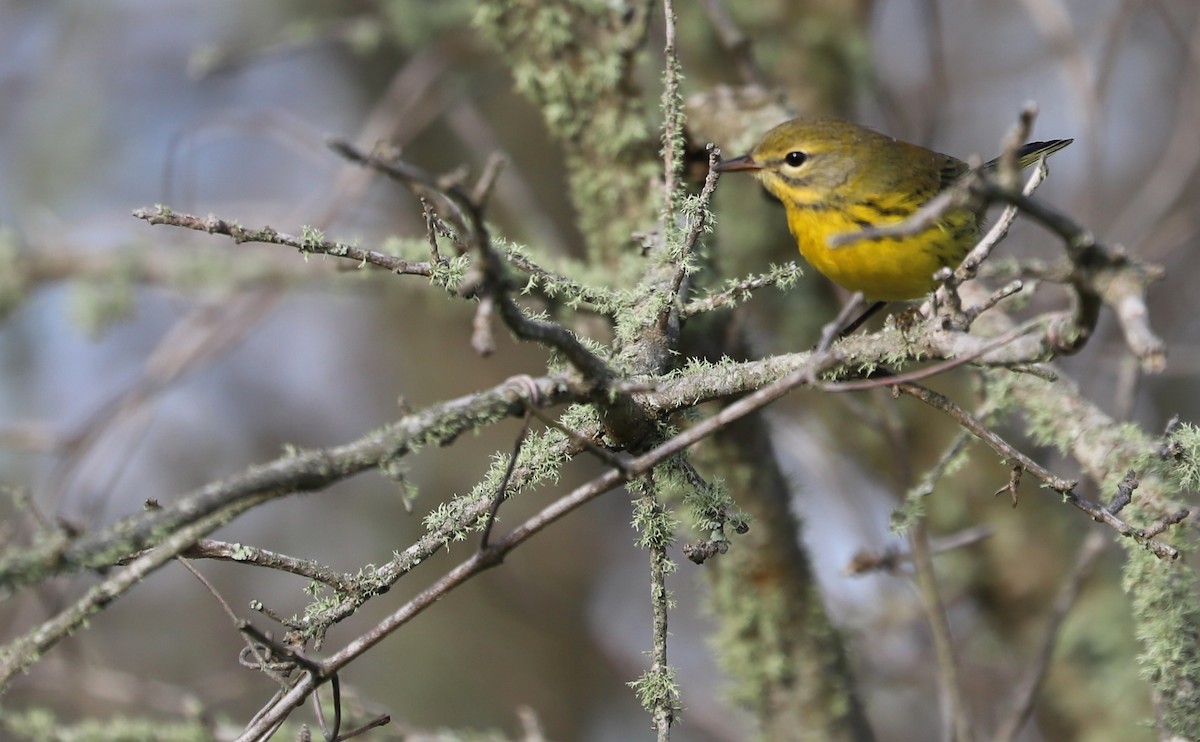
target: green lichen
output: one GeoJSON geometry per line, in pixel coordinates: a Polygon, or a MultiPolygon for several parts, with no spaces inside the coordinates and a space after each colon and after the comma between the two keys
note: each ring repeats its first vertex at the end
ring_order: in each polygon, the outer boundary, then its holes
{"type": "Polygon", "coordinates": [[[0,708],[0,726],[6,739],[17,740],[69,742],[211,742],[212,730],[204,720],[186,721],[168,721],[119,715],[103,720],[91,719],[73,724],[64,721],[47,709],[33,708],[19,710],[0,708]]]}
{"type": "MultiPolygon", "coordinates": [[[[1139,658],[1143,676],[1153,687],[1158,700],[1159,724],[1173,739],[1200,739],[1200,686],[1195,679],[1200,678],[1200,604],[1195,573],[1186,565],[1159,559],[1147,550],[1131,549],[1123,580],[1124,587],[1130,594],[1136,634],[1142,648],[1139,658]]],[[[1182,539],[1175,538],[1175,545],[1180,547],[1182,539]]]]}
{"type": "Polygon", "coordinates": [[[0,228],[0,319],[5,317],[25,301],[28,284],[27,272],[22,269],[22,251],[14,232],[7,228],[0,228]]]}
{"type": "Polygon", "coordinates": [[[627,685],[634,690],[639,702],[646,711],[650,713],[662,708],[676,709],[680,708],[680,691],[677,683],[675,668],[669,666],[661,669],[651,668],[644,672],[641,677],[634,681],[630,681],[627,685]]]}
{"type": "MultiPolygon", "coordinates": [[[[440,504],[424,518],[423,524],[429,533],[443,533],[447,543],[464,541],[471,533],[481,531],[485,524],[479,504],[493,500],[509,465],[510,455],[506,453],[496,453],[487,472],[468,494],[456,496],[440,504]]],[[[513,470],[520,469],[520,491],[527,492],[546,482],[556,482],[562,466],[568,459],[567,437],[556,429],[530,434],[523,445],[513,470]]],[[[506,493],[507,497],[516,491],[510,479],[510,488],[506,493]]]]}
{"type": "Polygon", "coordinates": [[[1181,489],[1194,490],[1200,489],[1200,427],[1190,423],[1182,423],[1171,434],[1170,441],[1177,449],[1177,453],[1173,456],[1172,476],[1181,489]]]}
{"type": "Polygon", "coordinates": [[[74,282],[67,314],[85,333],[91,339],[98,339],[115,324],[132,317],[137,307],[137,296],[136,287],[140,269],[140,255],[135,251],[125,251],[119,255],[111,270],[102,274],[87,276],[74,282]]]}
{"type": "Polygon", "coordinates": [[[307,257],[309,253],[317,251],[325,240],[325,234],[320,230],[308,225],[302,225],[301,244],[298,250],[307,257]]]}
{"type": "Polygon", "coordinates": [[[564,146],[571,198],[594,259],[611,269],[621,264],[634,232],[653,222],[655,186],[660,174],[653,134],[644,101],[636,94],[633,73],[649,15],[645,5],[631,6],[629,14],[615,13],[606,1],[584,0],[568,5],[523,2],[519,0],[494,0],[479,4],[474,20],[477,27],[506,57],[517,89],[541,109],[548,130],[564,146]]]}
{"type": "MultiPolygon", "coordinates": [[[[648,495],[636,498],[632,525],[638,533],[637,546],[646,549],[663,549],[674,541],[674,535],[679,523],[672,513],[659,502],[657,498],[648,495]]],[[[645,488],[632,482],[629,489],[635,493],[645,488]]],[[[674,570],[674,562],[668,562],[671,566],[667,568],[668,572],[674,570]]]]}
{"type": "Polygon", "coordinates": [[[471,264],[469,255],[460,255],[439,261],[435,261],[432,265],[430,283],[436,286],[451,292],[456,292],[466,277],[471,264]]]}

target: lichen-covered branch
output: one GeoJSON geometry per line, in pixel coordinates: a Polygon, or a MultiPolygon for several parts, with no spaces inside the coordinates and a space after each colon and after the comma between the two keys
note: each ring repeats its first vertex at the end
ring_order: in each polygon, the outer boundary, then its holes
{"type": "Polygon", "coordinates": [[[579,228],[588,241],[593,262],[613,268],[621,264],[633,246],[633,234],[653,223],[657,185],[663,175],[657,157],[657,134],[635,81],[635,63],[642,50],[653,5],[652,0],[624,0],[618,3],[531,3],[518,0],[491,0],[481,3],[474,21],[505,55],[517,88],[541,109],[548,128],[565,150],[571,197],[579,218],[579,228]]]}
{"type": "Polygon", "coordinates": [[[480,276],[475,286],[467,286],[480,294],[480,310],[487,311],[496,306],[505,324],[519,337],[548,346],[560,352],[593,384],[606,385],[615,374],[607,364],[563,325],[538,319],[528,315],[513,301],[503,274],[500,256],[494,248],[483,215],[483,205],[477,202],[459,186],[441,182],[430,173],[394,155],[390,156],[362,152],[349,141],[334,138],[329,143],[333,149],[351,161],[367,166],[401,182],[440,194],[455,212],[455,216],[465,234],[460,234],[475,250],[480,276]]]}
{"type": "Polygon", "coordinates": [[[429,277],[433,276],[435,265],[429,261],[411,261],[351,244],[329,240],[320,232],[309,228],[299,237],[280,232],[270,227],[247,229],[235,223],[211,215],[203,217],[175,212],[163,206],[152,209],[136,209],[132,215],[152,225],[167,225],[232,237],[235,243],[252,243],[275,244],[293,247],[302,253],[312,253],[344,258],[361,263],[383,268],[393,273],[424,276],[429,277]]]}
{"type": "MultiPolygon", "coordinates": [[[[241,474],[218,481],[145,512],[130,516],[103,530],[73,538],[61,537],[41,539],[27,547],[9,549],[0,555],[0,589],[14,590],[52,575],[109,566],[140,550],[151,548],[174,531],[221,511],[230,517],[259,502],[264,493],[271,498],[318,490],[368,469],[379,468],[426,445],[445,445],[465,432],[520,413],[525,407],[525,386],[506,382],[487,390],[436,405],[404,417],[353,442],[330,448],[295,452],[271,462],[252,467],[241,474]]],[[[553,404],[580,398],[580,392],[564,377],[546,377],[535,381],[542,404],[553,404]]]]}

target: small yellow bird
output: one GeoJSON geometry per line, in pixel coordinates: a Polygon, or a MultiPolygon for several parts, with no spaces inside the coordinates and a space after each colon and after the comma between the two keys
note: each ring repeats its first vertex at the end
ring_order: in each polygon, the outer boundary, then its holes
{"type": "MultiPolygon", "coordinates": [[[[912,236],[863,239],[834,247],[829,238],[869,228],[902,222],[939,193],[953,185],[969,170],[967,164],[957,159],[838,119],[797,117],[768,131],[750,154],[718,163],[717,171],[750,171],[785,207],[789,227],[805,260],[832,281],[878,302],[917,299],[937,286],[932,276],[942,267],[955,269],[977,241],[983,222],[983,212],[962,208],[949,211],[935,225],[912,236]]],[[[1027,143],[1016,154],[1021,169],[1071,144],[1072,139],[1027,143]]],[[[992,160],[983,169],[995,169],[998,160],[992,160]]]]}

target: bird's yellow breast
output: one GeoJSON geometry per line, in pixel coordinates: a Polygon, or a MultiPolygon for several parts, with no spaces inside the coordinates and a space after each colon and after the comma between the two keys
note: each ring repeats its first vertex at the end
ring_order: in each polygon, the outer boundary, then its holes
{"type": "Polygon", "coordinates": [[[949,213],[941,223],[915,235],[897,238],[859,240],[834,247],[829,244],[833,236],[859,232],[868,227],[900,222],[904,216],[883,217],[864,208],[856,209],[853,205],[837,208],[827,204],[816,207],[785,202],[790,230],[804,259],[834,282],[852,291],[861,291],[869,300],[888,301],[916,299],[935,288],[934,273],[943,267],[955,268],[973,243],[977,231],[975,215],[965,211],[949,213]]]}

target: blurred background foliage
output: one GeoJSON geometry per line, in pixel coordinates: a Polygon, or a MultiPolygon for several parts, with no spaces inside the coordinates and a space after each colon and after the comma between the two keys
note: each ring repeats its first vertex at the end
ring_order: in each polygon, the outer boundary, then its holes
{"type": "MultiPolygon", "coordinates": [[[[473,24],[490,4],[463,0],[323,2],[0,0],[0,303],[8,314],[0,330],[0,455],[6,484],[32,492],[43,511],[86,527],[278,455],[283,445],[319,446],[343,442],[412,408],[541,368],[545,354],[502,338],[498,354],[482,360],[469,350],[471,310],[417,281],[362,275],[287,251],[147,228],[129,210],[155,204],[300,234],[302,224],[366,246],[424,232],[420,208],[404,191],[343,164],[322,145],[326,133],[393,142],[426,169],[479,171],[494,151],[510,157],[488,212],[499,233],[553,260],[588,256],[565,163],[580,152],[550,136],[539,111],[517,92],[500,51],[473,24]]],[[[1196,381],[1200,319],[1189,277],[1196,274],[1200,141],[1200,7],[1188,0],[1030,0],[981,3],[774,1],[727,4],[750,41],[772,104],[794,112],[838,114],[958,156],[992,156],[1024,100],[1039,101],[1038,137],[1075,137],[1039,195],[1169,273],[1151,297],[1155,325],[1172,346],[1166,374],[1142,380],[1108,317],[1086,350],[1063,365],[1106,411],[1157,432],[1173,414],[1200,420],[1196,381]]],[[[342,678],[371,707],[391,711],[402,728],[494,728],[517,733],[516,708],[532,707],[553,740],[644,739],[649,724],[624,683],[640,673],[650,638],[645,557],[634,547],[627,502],[616,495],[573,515],[388,640],[342,678]]],[[[773,408],[774,445],[787,468],[829,609],[847,637],[866,706],[880,740],[928,740],[939,724],[930,642],[915,595],[902,576],[845,577],[853,552],[896,543],[886,524],[897,495],[938,456],[954,433],[950,423],[880,395],[829,399],[807,392],[773,408]],[[897,440],[909,452],[910,472],[896,469],[897,440]]],[[[5,707],[51,706],[67,719],[128,713],[174,718],[200,712],[242,720],[272,692],[266,679],[233,663],[241,642],[209,595],[183,570],[168,567],[108,610],[7,692],[5,707]]],[[[987,524],[993,537],[938,561],[972,706],[984,722],[1003,710],[993,706],[1030,660],[1050,603],[1091,523],[1028,488],[1019,509],[990,496],[1007,472],[979,454],[928,501],[934,534],[987,524]]],[[[401,484],[370,475],[248,515],[218,535],[356,570],[410,543],[429,507],[472,486],[518,430],[515,421],[413,458],[401,484]],[[409,513],[406,486],[419,494],[409,513]]],[[[1067,623],[1026,740],[1151,740],[1149,691],[1140,681],[1114,550],[1091,581],[1067,623]]],[[[686,563],[674,578],[671,659],[679,668],[685,708],[678,740],[744,740],[753,724],[731,704],[706,640],[714,625],[703,609],[703,570],[686,563]]],[[[721,105],[719,87],[744,82],[702,3],[679,3],[679,48],[695,136],[739,155],[761,125],[721,105]]],[[[718,195],[712,283],[794,258],[781,213],[750,184],[728,179],[718,195]]],[[[733,318],[759,354],[807,349],[839,298],[820,276],[806,275],[793,290],[759,295],[733,318]]],[[[200,566],[239,610],[256,598],[285,613],[305,606],[302,581],[213,563],[200,566]]],[[[659,121],[662,10],[655,5],[635,91],[652,141],[659,121]]],[[[15,636],[82,589],[72,582],[0,605],[0,635],[15,636]]],[[[1040,260],[1059,249],[1044,232],[1019,224],[997,256],[1040,260]]],[[[425,585],[419,574],[332,637],[335,644],[425,585]]],[[[973,382],[962,374],[938,387],[969,398],[973,382]]],[[[514,522],[540,505],[518,500],[504,516],[514,522]]],[[[581,461],[559,489],[598,470],[581,461]]],[[[1069,477],[1070,464],[1042,451],[1045,462],[1069,477]]],[[[3,502],[5,539],[20,528],[3,502]]],[[[1060,299],[1034,297],[1031,311],[1060,299]]]]}

